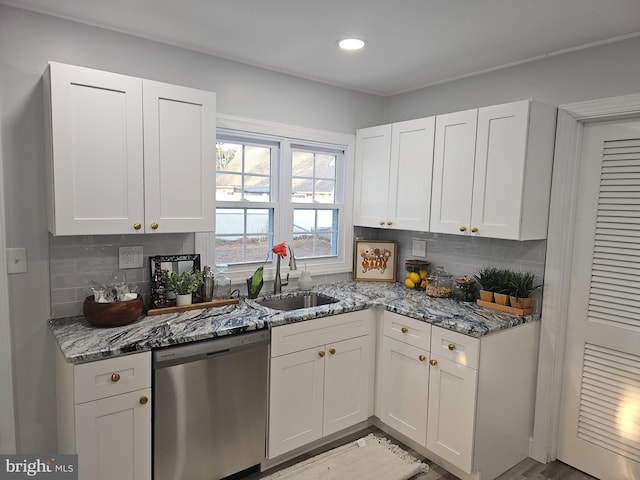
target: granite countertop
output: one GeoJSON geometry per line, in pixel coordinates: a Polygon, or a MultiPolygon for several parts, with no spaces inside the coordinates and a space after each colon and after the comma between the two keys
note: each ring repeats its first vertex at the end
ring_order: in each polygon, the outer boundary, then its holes
{"type": "MultiPolygon", "coordinates": [[[[451,299],[439,299],[428,297],[424,291],[409,290],[399,283],[394,284],[373,282],[342,282],[316,286],[311,291],[340,299],[337,303],[288,312],[278,311],[261,306],[253,300],[241,298],[239,304],[219,307],[143,317],[126,326],[111,328],[98,328],[90,326],[83,316],[49,320],[50,327],[67,361],[73,363],[82,363],[139,351],[143,351],[232,334],[370,308],[378,307],[474,337],[479,337],[538,319],[539,315],[518,316],[480,307],[473,303],[459,303],[451,299]]],[[[285,291],[279,296],[298,295],[299,290],[285,291]]],[[[268,298],[275,295],[263,295],[268,298]]]]}

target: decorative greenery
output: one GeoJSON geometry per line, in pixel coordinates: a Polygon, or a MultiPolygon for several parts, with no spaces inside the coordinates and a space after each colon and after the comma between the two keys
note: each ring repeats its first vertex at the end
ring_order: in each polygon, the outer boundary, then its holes
{"type": "Polygon", "coordinates": [[[509,294],[516,297],[525,298],[529,296],[531,292],[541,285],[534,286],[535,274],[531,272],[510,272],[510,276],[508,286],[509,294]]]}
{"type": "Polygon", "coordinates": [[[186,271],[182,273],[171,272],[170,274],[168,270],[163,270],[162,274],[164,283],[168,289],[175,292],[180,295],[192,293],[196,292],[203,282],[202,273],[198,271],[186,271]]]}
{"type": "Polygon", "coordinates": [[[488,266],[481,269],[473,275],[476,281],[480,284],[482,289],[487,291],[500,293],[501,285],[504,275],[504,270],[494,266],[488,266]]]}
{"type": "MultiPolygon", "coordinates": [[[[268,260],[268,257],[263,264],[259,267],[256,270],[252,276],[247,283],[248,288],[248,292],[249,298],[256,298],[260,291],[263,285],[263,280],[264,266],[268,260]]],[[[280,242],[282,243],[277,244],[272,248],[272,252],[277,255],[281,258],[285,258],[287,255],[287,247],[285,242],[280,242]]]]}

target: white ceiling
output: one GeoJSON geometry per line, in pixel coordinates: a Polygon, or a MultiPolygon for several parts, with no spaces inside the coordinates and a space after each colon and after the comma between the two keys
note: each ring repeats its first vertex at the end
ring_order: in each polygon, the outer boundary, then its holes
{"type": "Polygon", "coordinates": [[[0,0],[6,4],[74,20],[330,84],[380,95],[389,95],[563,52],[640,35],[640,0],[232,0],[0,0]],[[339,51],[334,42],[347,36],[359,36],[368,40],[368,46],[358,53],[339,51]]]}

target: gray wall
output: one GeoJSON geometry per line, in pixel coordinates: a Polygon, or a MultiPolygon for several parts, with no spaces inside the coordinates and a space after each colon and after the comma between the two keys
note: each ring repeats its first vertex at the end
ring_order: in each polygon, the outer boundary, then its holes
{"type": "Polygon", "coordinates": [[[632,94],[640,92],[640,37],[556,56],[492,72],[389,97],[385,105],[385,123],[464,110],[477,107],[531,98],[556,106],[569,103],[632,94]]]}
{"type": "MultiPolygon", "coordinates": [[[[343,133],[353,134],[358,127],[382,122],[384,99],[276,73],[162,44],[0,5],[0,114],[2,118],[2,159],[5,169],[7,247],[27,247],[28,273],[9,275],[9,286],[16,414],[17,448],[20,453],[56,452],[54,357],[54,348],[47,324],[50,314],[49,237],[46,226],[42,94],[41,76],[50,60],[79,65],[214,91],[217,95],[217,111],[221,113],[343,133]]],[[[53,268],[64,268],[64,239],[52,243],[58,261],[53,268]]],[[[105,241],[88,238],[67,241],[84,242],[75,252],[105,241]]],[[[121,243],[138,245],[139,241],[123,238],[121,243]]],[[[113,262],[113,254],[105,251],[106,262],[113,262]]],[[[108,248],[112,252],[116,245],[112,243],[108,248]]]]}
{"type": "MultiPolygon", "coordinates": [[[[6,7],[0,5],[0,106],[6,216],[7,243],[8,247],[27,247],[29,272],[9,276],[13,358],[14,363],[18,452],[28,453],[54,452],[56,447],[53,347],[46,322],[50,316],[49,237],[46,227],[41,77],[47,61],[54,60],[215,91],[218,95],[218,109],[220,113],[345,133],[354,133],[357,128],[525,98],[535,98],[555,105],[570,102],[640,92],[640,38],[560,56],[388,98],[382,98],[320,84],[116,33],[6,7]]],[[[539,265],[542,247],[537,243],[516,247],[500,242],[475,244],[445,236],[429,237],[428,255],[447,265],[459,251],[465,252],[462,267],[447,267],[454,273],[464,273],[489,251],[498,258],[504,253],[507,257],[524,253],[534,259],[525,266],[539,265]]],[[[50,242],[54,260],[62,260],[65,255],[75,255],[87,246],[95,247],[106,240],[89,238],[68,239],[71,249],[65,252],[64,239],[50,242]]],[[[122,237],[109,244],[107,255],[113,263],[113,248],[120,244],[141,244],[122,237]]],[[[411,232],[385,233],[406,245],[415,234],[411,232]]]]}

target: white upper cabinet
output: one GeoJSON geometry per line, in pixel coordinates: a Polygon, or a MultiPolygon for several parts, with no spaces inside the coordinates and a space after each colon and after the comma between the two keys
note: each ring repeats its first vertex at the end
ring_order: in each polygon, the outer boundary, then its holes
{"type": "Polygon", "coordinates": [[[429,231],[429,222],[435,117],[430,117],[357,130],[356,160],[355,225],[422,231],[429,231]]]}
{"type": "Polygon", "coordinates": [[[55,235],[110,234],[214,231],[215,197],[215,94],[92,69],[51,62],[44,78],[47,115],[48,151],[47,173],[49,230],[55,235]]]}
{"type": "Polygon", "coordinates": [[[473,175],[477,121],[477,109],[437,116],[436,123],[432,193],[432,208],[430,226],[430,231],[444,233],[460,233],[461,228],[467,228],[470,218],[470,210],[472,199],[473,175]]]}
{"type": "Polygon", "coordinates": [[[146,231],[155,221],[159,226],[157,231],[165,233],[214,231],[215,217],[215,93],[145,80],[143,84],[144,126],[144,164],[145,180],[144,184],[146,231]]]}
{"type": "Polygon", "coordinates": [[[354,203],[354,224],[369,227],[376,227],[385,226],[387,221],[387,205],[389,193],[390,160],[391,150],[391,125],[383,125],[358,130],[356,140],[356,161],[354,203]]]}
{"type": "Polygon", "coordinates": [[[533,101],[527,100],[439,116],[436,121],[432,210],[430,227],[433,232],[477,235],[487,237],[520,240],[546,239],[556,119],[556,108],[533,101]]]}

